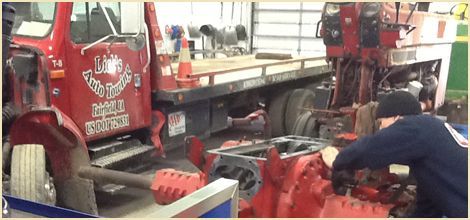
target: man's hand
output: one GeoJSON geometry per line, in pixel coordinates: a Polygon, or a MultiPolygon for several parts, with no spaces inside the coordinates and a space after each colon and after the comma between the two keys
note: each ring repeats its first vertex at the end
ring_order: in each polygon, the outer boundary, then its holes
{"type": "Polygon", "coordinates": [[[325,164],[331,169],[332,169],[332,165],[335,159],[339,152],[335,147],[329,146],[320,151],[322,158],[325,164]]]}
{"type": "Polygon", "coordinates": [[[350,170],[343,170],[337,171],[339,170],[333,170],[333,171],[331,179],[333,188],[335,192],[336,193],[340,195],[345,195],[347,191],[347,189],[357,184],[357,182],[355,179],[355,175],[354,171],[350,170]]]}

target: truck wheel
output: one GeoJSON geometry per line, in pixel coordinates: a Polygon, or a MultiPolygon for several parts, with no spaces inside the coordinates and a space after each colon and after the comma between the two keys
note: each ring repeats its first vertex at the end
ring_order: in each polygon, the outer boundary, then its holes
{"type": "Polygon", "coordinates": [[[285,116],[285,124],[287,131],[292,132],[292,130],[296,121],[296,120],[301,113],[305,111],[304,108],[309,108],[313,107],[313,103],[315,95],[311,90],[305,89],[295,89],[289,98],[287,105],[285,116]]]}
{"type": "Polygon", "coordinates": [[[311,112],[310,111],[306,111],[299,116],[295,122],[295,123],[291,132],[292,135],[308,137],[318,137],[318,130],[317,125],[316,118],[313,117],[311,112]]]}
{"type": "Polygon", "coordinates": [[[42,145],[32,144],[25,144],[23,145],[17,145],[13,148],[11,166],[11,178],[10,185],[11,195],[24,199],[37,202],[51,205],[55,205],[56,201],[56,191],[52,179],[46,169],[46,159],[44,147],[42,145]]]}
{"type": "Polygon", "coordinates": [[[287,132],[285,124],[285,115],[287,103],[289,98],[292,93],[292,90],[288,90],[278,95],[272,99],[269,105],[269,109],[268,114],[270,119],[271,125],[271,133],[273,137],[282,136],[286,134],[287,132]]]}

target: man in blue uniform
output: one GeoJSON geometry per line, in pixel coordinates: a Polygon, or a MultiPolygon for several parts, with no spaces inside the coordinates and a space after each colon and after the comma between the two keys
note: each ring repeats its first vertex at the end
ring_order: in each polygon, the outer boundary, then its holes
{"type": "Polygon", "coordinates": [[[468,142],[447,124],[440,120],[428,115],[422,115],[420,104],[410,93],[401,91],[393,93],[385,97],[378,105],[376,116],[380,123],[380,130],[373,135],[363,137],[341,151],[333,162],[333,173],[345,170],[354,170],[366,168],[373,169],[380,169],[392,164],[406,165],[410,167],[410,174],[416,179],[417,187],[417,200],[415,213],[410,217],[458,217],[465,218],[468,214],[468,142]]]}

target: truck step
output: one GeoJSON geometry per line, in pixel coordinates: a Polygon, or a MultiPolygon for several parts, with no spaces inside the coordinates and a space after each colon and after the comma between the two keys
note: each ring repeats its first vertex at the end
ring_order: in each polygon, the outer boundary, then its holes
{"type": "Polygon", "coordinates": [[[146,159],[151,157],[152,152],[155,151],[155,147],[147,145],[139,145],[123,150],[95,159],[91,161],[92,166],[103,168],[118,170],[127,170],[128,168],[137,167],[141,165],[146,159]]]}
{"type": "Polygon", "coordinates": [[[112,154],[116,152],[124,150],[133,147],[133,146],[142,145],[139,140],[135,139],[130,139],[132,140],[119,141],[121,140],[114,140],[110,142],[106,142],[94,145],[89,147],[89,151],[91,159],[95,159],[112,154]]]}

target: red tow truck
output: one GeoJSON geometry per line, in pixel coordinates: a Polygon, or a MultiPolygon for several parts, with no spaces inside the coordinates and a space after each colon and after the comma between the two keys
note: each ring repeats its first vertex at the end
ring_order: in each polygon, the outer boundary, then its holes
{"type": "MultiPolygon", "coordinates": [[[[372,184],[349,186],[350,194],[338,195],[333,190],[328,170],[319,151],[332,143],[324,140],[344,131],[354,132],[346,126],[348,119],[354,125],[357,108],[394,90],[407,90],[415,93],[423,104],[423,109],[431,113],[443,103],[451,45],[455,38],[455,22],[452,18],[422,11],[419,3],[409,8],[410,4],[388,3],[326,3],[318,27],[327,49],[327,60],[333,67],[332,72],[323,58],[299,58],[280,61],[256,59],[252,56],[193,62],[193,72],[183,79],[200,82],[201,86],[182,88],[164,51],[153,3],[17,3],[17,20],[6,68],[7,89],[3,100],[4,130],[6,137],[3,143],[4,155],[12,155],[3,172],[10,177],[10,190],[13,195],[40,202],[52,203],[91,213],[96,213],[94,188],[106,190],[106,186],[80,177],[150,188],[158,202],[171,202],[219,177],[239,180],[241,197],[239,217],[387,217],[398,209],[398,216],[408,211],[413,198],[403,198],[399,189],[391,187],[397,183],[395,176],[385,172],[372,184]],[[124,174],[118,170],[135,171],[154,153],[164,155],[164,148],[177,148],[189,134],[204,137],[227,127],[227,118],[233,109],[247,104],[253,108],[263,98],[267,105],[273,136],[280,136],[291,132],[297,135],[320,137],[324,139],[293,136],[287,136],[261,141],[229,141],[203,158],[204,146],[194,138],[186,138],[191,161],[203,171],[194,175],[172,170],[158,170],[154,181],[124,174]],[[329,73],[335,75],[320,85],[310,86],[329,73]],[[107,172],[100,168],[115,169],[107,172]]],[[[263,112],[257,112],[253,117],[264,116],[263,112]]]]}
{"type": "MultiPolygon", "coordinates": [[[[121,186],[95,183],[76,176],[80,166],[91,166],[129,172],[138,172],[155,156],[164,156],[166,150],[182,147],[185,136],[192,135],[204,138],[213,133],[229,127],[228,118],[237,116],[237,111],[241,109],[256,110],[260,102],[271,107],[269,113],[273,120],[287,120],[284,115],[287,99],[284,95],[281,103],[273,101],[287,91],[300,87],[299,94],[312,93],[307,88],[332,72],[323,57],[296,57],[285,60],[257,59],[253,55],[192,62],[193,72],[183,76],[200,84],[188,87],[178,83],[182,78],[176,75],[176,65],[172,65],[165,51],[154,3],[106,2],[61,2],[57,3],[26,2],[10,4],[15,15],[12,30],[12,39],[4,66],[3,81],[2,115],[3,133],[3,178],[12,195],[39,202],[58,205],[90,213],[97,213],[94,190],[113,192],[121,186]]],[[[294,104],[289,115],[295,118],[299,112],[294,104]]],[[[284,132],[283,127],[277,126],[278,131],[284,132]]]]}

